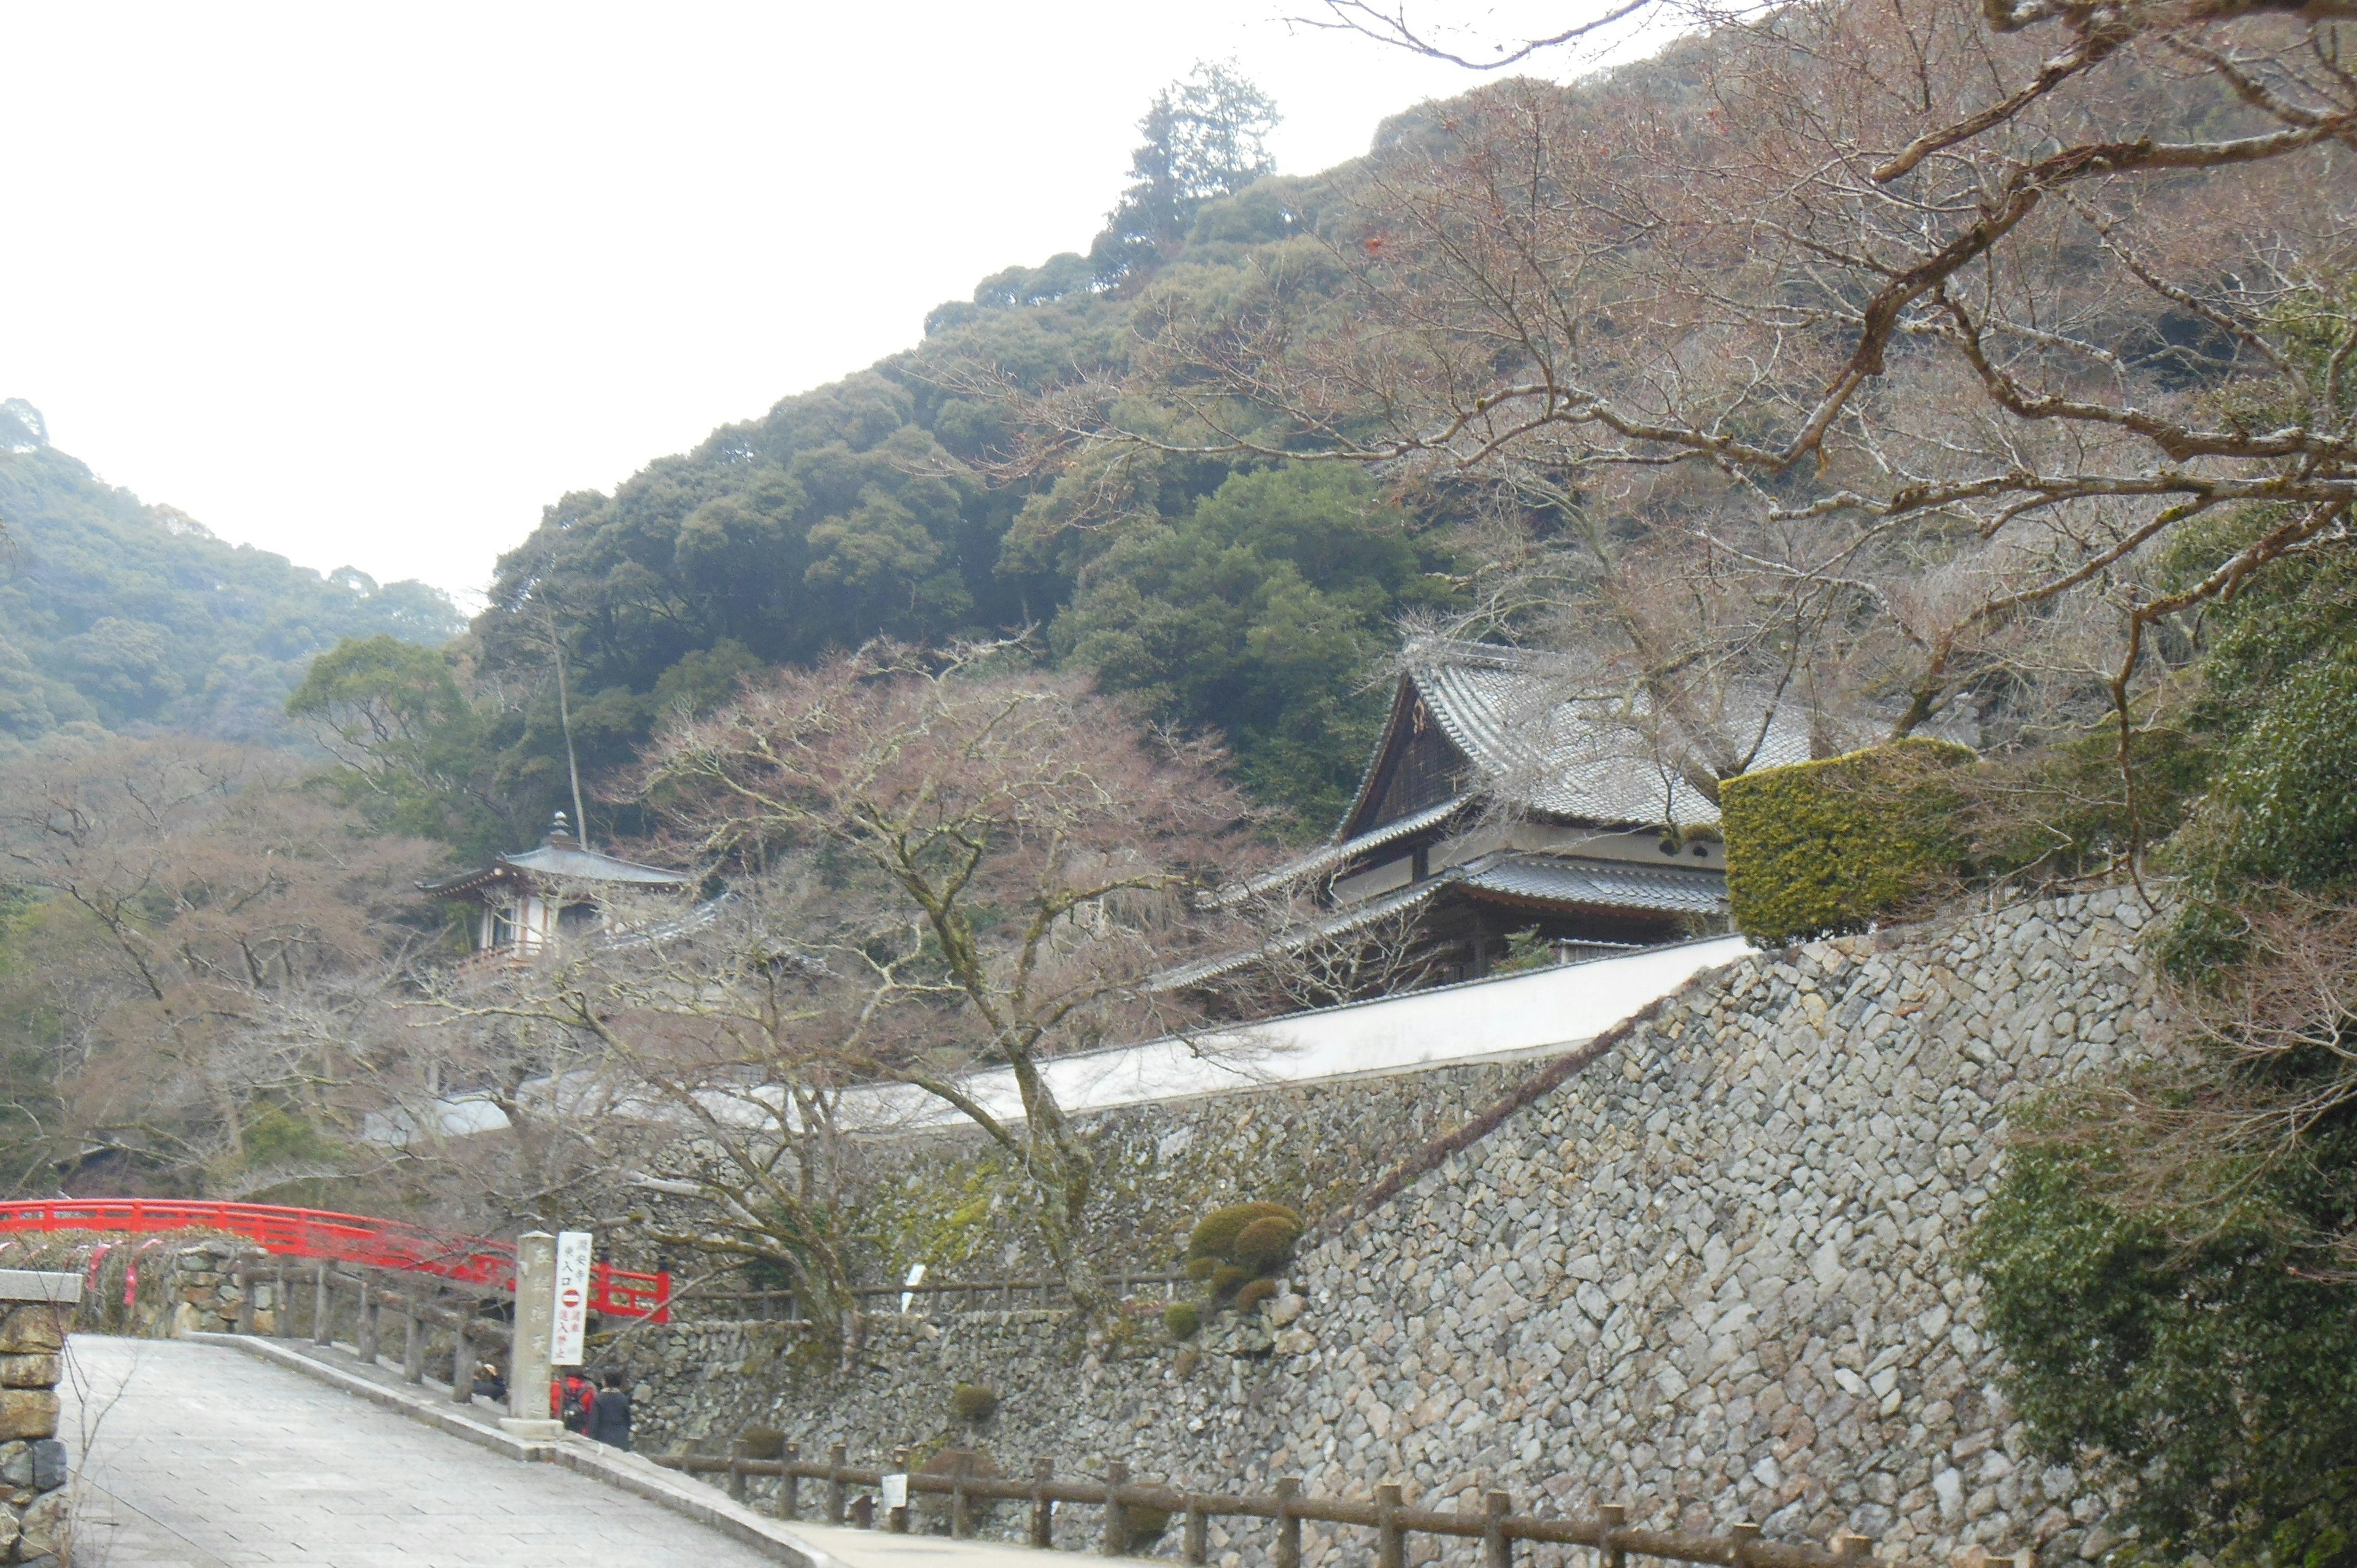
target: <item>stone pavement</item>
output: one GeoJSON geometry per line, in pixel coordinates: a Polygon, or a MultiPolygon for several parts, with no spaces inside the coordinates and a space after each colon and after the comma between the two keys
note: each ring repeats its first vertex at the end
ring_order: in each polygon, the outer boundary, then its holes
{"type": "Polygon", "coordinates": [[[506,1568],[604,1562],[651,1566],[691,1562],[698,1568],[751,1568],[778,1559],[649,1501],[554,1466],[511,1461],[284,1369],[220,1348],[178,1342],[76,1336],[59,1434],[83,1465],[86,1490],[77,1502],[77,1568],[242,1568],[247,1564],[309,1564],[344,1568],[506,1568]]]}

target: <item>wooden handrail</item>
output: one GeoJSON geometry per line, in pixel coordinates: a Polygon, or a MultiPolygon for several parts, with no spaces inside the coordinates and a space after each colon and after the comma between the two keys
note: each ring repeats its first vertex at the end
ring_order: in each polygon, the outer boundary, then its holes
{"type": "MultiPolygon", "coordinates": [[[[1856,1535],[1837,1536],[1834,1549],[1760,1540],[1756,1526],[1739,1525],[1727,1535],[1703,1536],[1626,1527],[1624,1509],[1608,1505],[1587,1519],[1563,1519],[1514,1514],[1497,1505],[1506,1495],[1492,1492],[1483,1511],[1467,1512],[1391,1506],[1385,1498],[1364,1502],[1294,1493],[1254,1497],[1201,1493],[1104,1478],[1058,1479],[1045,1473],[1028,1480],[913,1471],[905,1476],[909,1493],[992,1500],[1027,1500],[1144,1509],[1189,1518],[1190,1549],[1197,1539],[1192,1521],[1199,1517],[1292,1520],[1455,1537],[1573,1545],[1722,1568],[1862,1568],[1871,1543],[1856,1535]]],[[[765,1460],[736,1455],[653,1455],[654,1464],[687,1474],[726,1476],[740,1490],[743,1478],[817,1479],[836,1487],[880,1487],[885,1471],[782,1458],[765,1460]]]]}

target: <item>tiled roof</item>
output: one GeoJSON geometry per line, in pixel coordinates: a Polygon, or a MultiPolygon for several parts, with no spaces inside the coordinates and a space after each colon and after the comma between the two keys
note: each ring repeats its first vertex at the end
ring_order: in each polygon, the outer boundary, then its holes
{"type": "Polygon", "coordinates": [[[1219,900],[1227,905],[1279,889],[1342,866],[1361,855],[1441,823],[1468,807],[1469,800],[1460,796],[1396,819],[1365,833],[1285,863],[1272,870],[1222,892],[1219,900]]]}
{"type": "Polygon", "coordinates": [[[1723,874],[1680,867],[1654,867],[1543,854],[1523,854],[1484,856],[1466,865],[1464,882],[1473,889],[1510,898],[1636,913],[1717,915],[1727,908],[1723,874]]]}
{"type": "Polygon", "coordinates": [[[449,897],[464,894],[513,873],[522,873],[536,880],[554,883],[628,885],[674,890],[689,886],[694,878],[687,874],[641,865],[570,844],[559,845],[545,842],[534,849],[511,855],[497,855],[490,865],[469,870],[438,881],[418,884],[422,892],[449,897]]]}
{"type": "Polygon", "coordinates": [[[1723,874],[1685,867],[1655,867],[1540,853],[1507,851],[1481,856],[1402,888],[1366,900],[1292,933],[1264,949],[1220,955],[1167,972],[1154,983],[1162,990],[1200,983],[1271,954],[1299,950],[1311,943],[1340,937],[1419,906],[1451,889],[1523,902],[1541,902],[1596,912],[1621,912],[1646,917],[1722,914],[1727,905],[1723,874]]]}
{"type": "MultiPolygon", "coordinates": [[[[1512,649],[1434,638],[1412,642],[1403,654],[1404,678],[1413,684],[1444,733],[1477,770],[1479,789],[1507,804],[1586,822],[1687,828],[1717,822],[1718,810],[1676,770],[1672,752],[1690,740],[1657,720],[1642,696],[1567,694],[1577,683],[1550,657],[1512,649]]],[[[1806,715],[1762,696],[1742,697],[1720,719],[1745,746],[1766,721],[1753,768],[1808,760],[1810,748],[1806,715]]]]}

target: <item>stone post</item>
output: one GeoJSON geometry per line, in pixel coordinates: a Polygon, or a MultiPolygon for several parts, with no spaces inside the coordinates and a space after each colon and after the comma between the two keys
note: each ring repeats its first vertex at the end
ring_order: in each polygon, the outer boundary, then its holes
{"type": "Polygon", "coordinates": [[[364,1266],[359,1270],[359,1303],[355,1334],[355,1349],[361,1359],[371,1367],[378,1362],[380,1350],[380,1316],[374,1281],[371,1272],[364,1266]]]}
{"type": "Polygon", "coordinates": [[[516,1307],[509,1380],[511,1414],[500,1422],[503,1428],[518,1437],[552,1440],[563,1435],[564,1426],[550,1414],[551,1339],[554,1318],[555,1238],[552,1233],[535,1230],[519,1237],[517,1251],[516,1307]]]}
{"type": "Polygon", "coordinates": [[[463,1405],[471,1403],[476,1369],[469,1337],[469,1328],[473,1303],[462,1296],[458,1301],[454,1315],[454,1347],[452,1356],[451,1402],[463,1405]]]}
{"type": "Polygon", "coordinates": [[[322,1260],[316,1266],[313,1300],[313,1338],[316,1345],[325,1347],[330,1344],[332,1336],[331,1300],[329,1287],[330,1264],[322,1260]]]}
{"type": "Polygon", "coordinates": [[[70,1312],[81,1294],[81,1276],[76,1273],[0,1270],[0,1516],[16,1545],[10,1561],[55,1564],[69,1552],[69,1463],[65,1444],[56,1436],[60,1405],[55,1389],[62,1375],[62,1355],[70,1312]]]}
{"type": "Polygon", "coordinates": [[[404,1381],[413,1385],[423,1384],[425,1371],[425,1327],[422,1316],[421,1288],[414,1282],[404,1295],[402,1314],[404,1332],[403,1365],[404,1381]]]}

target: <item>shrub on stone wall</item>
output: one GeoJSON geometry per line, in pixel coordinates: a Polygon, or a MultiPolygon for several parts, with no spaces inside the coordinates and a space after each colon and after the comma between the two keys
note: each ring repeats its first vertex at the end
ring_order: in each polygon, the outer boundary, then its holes
{"type": "Polygon", "coordinates": [[[998,1400],[995,1391],[985,1386],[961,1382],[952,1391],[950,1402],[952,1412],[959,1420],[971,1423],[978,1423],[987,1420],[996,1411],[998,1400]]]}
{"type": "Polygon", "coordinates": [[[1921,902],[1959,874],[1965,849],[1957,768],[1975,758],[1969,747],[1917,736],[1820,761],[1760,770],[1724,781],[1720,797],[1731,914],[1738,930],[1763,943],[1858,931],[1921,902]]]}
{"type": "Polygon", "coordinates": [[[1250,1281],[1238,1290],[1233,1304],[1238,1312],[1249,1312],[1275,1294],[1277,1283],[1273,1278],[1260,1277],[1250,1281]]]}
{"type": "Polygon", "coordinates": [[[1189,1261],[1206,1258],[1240,1262],[1235,1254],[1236,1243],[1249,1228],[1259,1221],[1271,1219],[1289,1221],[1297,1236],[1301,1225],[1298,1214],[1284,1205],[1264,1202],[1254,1202],[1214,1208],[1200,1219],[1190,1233],[1187,1254],[1189,1261]]]}
{"type": "Polygon", "coordinates": [[[1173,1339],[1183,1341],[1194,1337],[1200,1331],[1201,1324],[1200,1308],[1194,1303],[1187,1301],[1174,1301],[1165,1307],[1163,1317],[1166,1329],[1173,1339]]]}
{"type": "Polygon", "coordinates": [[[1235,1263],[1257,1273],[1266,1273],[1286,1260],[1302,1231],[1298,1219],[1288,1216],[1266,1216],[1251,1223],[1239,1233],[1229,1253],[1235,1263]]]}

